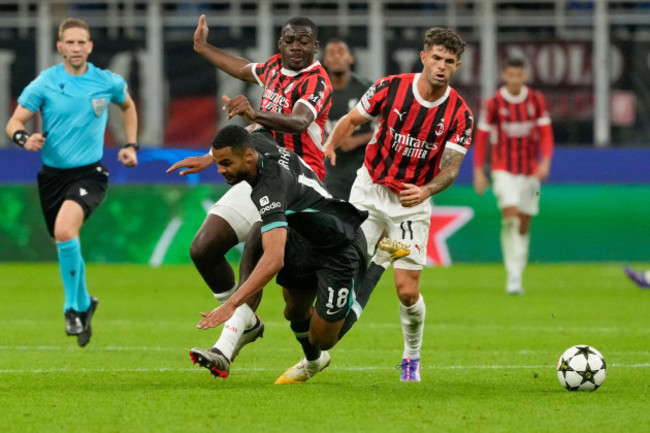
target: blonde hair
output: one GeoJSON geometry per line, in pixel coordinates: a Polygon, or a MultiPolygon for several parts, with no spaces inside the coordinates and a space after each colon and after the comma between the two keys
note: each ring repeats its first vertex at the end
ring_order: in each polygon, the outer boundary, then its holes
{"type": "Polygon", "coordinates": [[[83,29],[87,31],[89,36],[90,41],[90,32],[89,28],[87,24],[84,20],[75,18],[68,18],[61,22],[59,26],[58,34],[59,40],[62,40],[62,37],[65,30],[72,28],[79,28],[83,29]]]}

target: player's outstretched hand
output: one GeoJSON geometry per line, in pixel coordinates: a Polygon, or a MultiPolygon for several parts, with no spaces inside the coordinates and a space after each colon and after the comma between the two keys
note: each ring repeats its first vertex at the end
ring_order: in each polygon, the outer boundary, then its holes
{"type": "Polygon", "coordinates": [[[213,164],[214,160],[210,154],[208,154],[198,157],[189,157],[175,163],[166,170],[166,173],[170,173],[181,168],[186,168],[178,173],[181,175],[184,175],[201,172],[209,166],[213,164]]]}
{"type": "Polygon", "coordinates": [[[197,329],[208,329],[213,328],[228,320],[234,313],[236,308],[231,302],[226,302],[209,313],[200,313],[204,319],[200,321],[197,325],[197,329]]]}
{"type": "Polygon", "coordinates": [[[429,197],[427,191],[423,188],[413,184],[407,183],[403,184],[404,189],[400,193],[400,204],[404,207],[412,207],[417,205],[421,203],[429,197]]]}
{"type": "Polygon", "coordinates": [[[121,148],[118,154],[117,158],[125,167],[133,167],[137,166],[138,161],[137,160],[137,153],[135,148],[131,147],[121,148]]]}
{"type": "Polygon", "coordinates": [[[209,30],[205,16],[205,14],[201,14],[193,37],[195,51],[199,47],[207,42],[209,30]]]}

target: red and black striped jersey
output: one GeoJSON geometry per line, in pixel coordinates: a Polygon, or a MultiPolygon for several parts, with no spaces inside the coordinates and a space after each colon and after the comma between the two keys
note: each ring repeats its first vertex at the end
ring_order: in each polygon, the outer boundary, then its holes
{"type": "Polygon", "coordinates": [[[478,123],[475,146],[474,167],[482,167],[484,163],[488,139],[492,145],[490,154],[491,170],[501,170],[517,174],[532,175],[537,167],[540,153],[545,157],[551,157],[553,149],[553,136],[550,117],[548,113],[545,101],[541,93],[524,86],[518,95],[511,95],[504,86],[498,90],[494,96],[485,101],[478,123]]]}
{"type": "Polygon", "coordinates": [[[258,82],[264,89],[260,105],[260,110],[270,112],[290,114],[298,103],[303,103],[312,110],[315,119],[306,130],[299,134],[293,134],[273,131],[274,136],[279,145],[291,150],[303,158],[305,162],[311,166],[321,180],[325,177],[323,145],[325,125],[327,120],[331,104],[331,94],[333,90],[327,73],[320,63],[316,61],[306,68],[299,71],[295,71],[284,68],[281,55],[277,54],[271,57],[264,63],[252,64],[252,71],[258,82]]]}
{"type": "Polygon", "coordinates": [[[399,193],[403,188],[403,183],[409,183],[421,186],[429,183],[440,170],[440,158],[444,149],[449,148],[465,154],[472,141],[473,117],[471,111],[455,90],[449,87],[443,97],[433,102],[423,99],[416,88],[420,74],[411,73],[390,76],[380,79],[368,89],[357,106],[357,110],[366,118],[378,120],[373,138],[367,146],[364,164],[368,170],[374,182],[388,186],[392,190],[399,193]]]}

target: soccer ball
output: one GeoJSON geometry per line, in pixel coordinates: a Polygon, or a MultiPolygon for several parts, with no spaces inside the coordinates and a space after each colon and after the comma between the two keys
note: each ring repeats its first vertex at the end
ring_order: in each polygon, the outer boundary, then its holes
{"type": "Polygon", "coordinates": [[[606,374],[606,363],[601,353],[593,347],[586,345],[576,345],[566,350],[558,360],[557,369],[558,378],[561,384],[569,391],[593,391],[599,388],[605,380],[606,374]]]}

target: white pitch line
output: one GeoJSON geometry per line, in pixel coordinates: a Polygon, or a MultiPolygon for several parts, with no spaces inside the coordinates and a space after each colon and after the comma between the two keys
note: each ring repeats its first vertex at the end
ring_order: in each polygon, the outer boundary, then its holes
{"type": "MultiPolygon", "coordinates": [[[[37,374],[60,373],[133,373],[141,372],[146,373],[173,372],[194,372],[203,370],[191,367],[186,368],[94,368],[96,369],[83,368],[73,369],[69,368],[47,369],[0,369],[0,374],[37,374]]],[[[463,366],[457,365],[455,366],[423,366],[422,369],[427,370],[486,370],[506,369],[510,370],[515,369],[555,369],[555,367],[550,365],[477,365],[463,366]]],[[[350,371],[368,371],[391,370],[394,368],[388,367],[369,366],[367,367],[343,367],[331,366],[329,370],[350,371]]],[[[271,368],[262,368],[240,367],[236,371],[261,372],[282,370],[283,367],[271,368]]],[[[650,363],[645,363],[641,364],[614,364],[607,367],[626,368],[650,368],[650,363]]]]}
{"type": "MultiPolygon", "coordinates": [[[[181,353],[187,349],[182,347],[139,346],[97,346],[93,346],[93,351],[120,352],[172,352],[181,353]]],[[[60,352],[64,351],[71,352],[76,352],[79,350],[77,346],[63,346],[49,345],[39,346],[17,345],[0,345],[0,351],[14,351],[18,350],[31,351],[55,351],[60,352]]],[[[533,350],[525,349],[523,350],[483,350],[479,352],[483,355],[495,355],[504,354],[527,355],[537,355],[546,356],[550,352],[546,350],[533,350]]],[[[637,356],[650,357],[650,351],[622,351],[608,351],[608,355],[630,356],[632,355],[637,356]]],[[[337,353],[352,353],[360,351],[366,352],[366,349],[356,348],[343,348],[337,348],[337,353]]],[[[374,349],[373,352],[382,353],[393,353],[394,349],[374,349]]],[[[278,349],[284,352],[292,349],[288,348],[278,349]]],[[[447,352],[455,352],[453,349],[447,352]]]]}
{"type": "Polygon", "coordinates": [[[155,247],[149,262],[149,266],[156,268],[161,265],[168,250],[175,236],[182,224],[182,220],[178,217],[174,217],[168,224],[155,247]]]}
{"type": "MultiPolygon", "coordinates": [[[[434,331],[467,330],[474,332],[488,333],[505,331],[512,332],[552,332],[561,333],[582,332],[586,331],[600,333],[620,333],[624,330],[627,335],[634,335],[642,337],[650,336],[650,331],[642,328],[628,329],[624,327],[557,326],[533,326],[521,325],[513,326],[507,325],[473,324],[427,323],[427,329],[434,331]]],[[[195,322],[188,323],[180,321],[144,320],[138,321],[123,319],[106,319],[102,322],[107,326],[118,327],[149,326],[154,326],[158,328],[175,328],[179,326],[193,327],[195,322]]],[[[8,329],[12,326],[43,326],[43,321],[28,319],[17,319],[0,323],[0,329],[8,329]]],[[[398,322],[374,322],[361,320],[357,326],[374,329],[394,329],[399,326],[398,322]]],[[[264,322],[266,327],[278,327],[284,329],[288,328],[288,322],[284,321],[270,320],[264,322]]]]}

